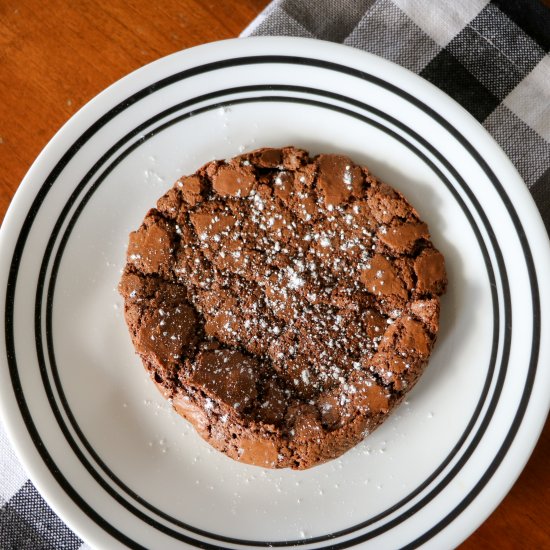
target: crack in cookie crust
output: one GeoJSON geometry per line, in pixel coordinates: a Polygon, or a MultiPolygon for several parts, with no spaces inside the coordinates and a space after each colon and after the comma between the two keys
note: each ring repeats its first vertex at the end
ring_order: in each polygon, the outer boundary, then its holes
{"type": "Polygon", "coordinates": [[[179,179],[147,214],[140,228],[130,235],[127,263],[120,285],[127,322],[136,350],[160,390],[208,442],[234,459],[263,466],[304,469],[341,455],[376,427],[418,379],[426,364],[438,332],[439,298],[447,285],[443,256],[432,246],[428,229],[402,195],[341,154],[310,157],[306,151],[287,147],[252,151],[227,161],[211,161],[192,175],[179,179]]]}

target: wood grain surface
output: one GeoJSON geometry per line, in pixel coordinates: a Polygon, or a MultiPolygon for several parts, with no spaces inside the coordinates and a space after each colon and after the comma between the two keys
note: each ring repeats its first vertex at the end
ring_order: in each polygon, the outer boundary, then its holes
{"type": "MultiPolygon", "coordinates": [[[[88,1],[32,0],[20,1],[0,0],[0,222],[20,182],[36,156],[60,127],[77,110],[106,87],[131,71],[163,56],[194,45],[237,36],[267,4],[267,0],[173,0],[151,1],[132,0],[88,1]]],[[[547,422],[541,438],[525,469],[511,491],[497,509],[485,522],[460,548],[466,550],[483,548],[497,550],[523,548],[550,549],[550,423],[547,422]]]]}

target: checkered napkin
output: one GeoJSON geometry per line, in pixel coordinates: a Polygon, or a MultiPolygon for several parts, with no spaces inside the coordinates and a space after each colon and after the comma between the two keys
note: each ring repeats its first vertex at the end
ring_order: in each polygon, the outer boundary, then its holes
{"type": "MultiPolygon", "coordinates": [[[[436,85],[464,106],[492,135],[512,160],[535,198],[547,227],[550,232],[550,54],[550,9],[536,0],[352,0],[275,0],[244,30],[243,35],[281,35],[317,38],[343,43],[381,56],[412,70],[436,85]]],[[[82,549],[86,547],[47,506],[21,468],[0,425],[0,550],[82,549]]]]}
{"type": "Polygon", "coordinates": [[[0,550],[64,550],[89,549],[51,510],[31,483],[16,457],[11,447],[4,430],[0,422],[0,550]]]}

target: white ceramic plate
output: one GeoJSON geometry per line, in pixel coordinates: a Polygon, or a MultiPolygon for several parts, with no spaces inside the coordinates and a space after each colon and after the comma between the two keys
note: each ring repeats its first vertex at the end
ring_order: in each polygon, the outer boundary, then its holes
{"type": "Polygon", "coordinates": [[[533,200],[508,159],[477,122],[443,93],[413,74],[377,57],[341,46],[301,39],[261,38],[209,44],[164,58],[122,79],[79,111],[45,148],[22,183],[6,217],[1,234],[1,406],[7,430],[34,483],[57,513],[93,547],[172,548],[190,545],[206,548],[255,548],[298,545],[308,548],[343,548],[362,543],[379,548],[414,547],[423,543],[438,548],[458,545],[490,514],[520,473],[538,437],[549,407],[549,352],[548,325],[550,265],[548,241],[533,200]],[[444,298],[440,337],[429,368],[406,402],[370,438],[338,460],[305,472],[272,471],[239,464],[210,449],[164,402],[145,373],[130,344],[116,287],[125,258],[127,235],[174,180],[214,158],[230,157],[246,149],[293,144],[317,152],[344,152],[405,193],[429,224],[434,242],[447,258],[450,289],[444,298]]]}

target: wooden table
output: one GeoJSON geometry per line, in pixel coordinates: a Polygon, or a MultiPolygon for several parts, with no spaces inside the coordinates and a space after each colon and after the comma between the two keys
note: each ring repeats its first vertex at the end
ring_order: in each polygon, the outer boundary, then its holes
{"type": "MultiPolygon", "coordinates": [[[[178,50],[206,42],[234,37],[266,6],[269,0],[164,0],[160,1],[118,0],[95,2],[88,0],[65,1],[55,0],[0,1],[0,222],[4,217],[7,207],[21,180],[37,155],[63,123],[77,110],[107,86],[138,67],[178,50]]],[[[499,550],[510,548],[550,548],[550,422],[547,423],[541,438],[527,466],[512,490],[495,512],[460,548],[464,550],[483,548],[499,550]]]]}

